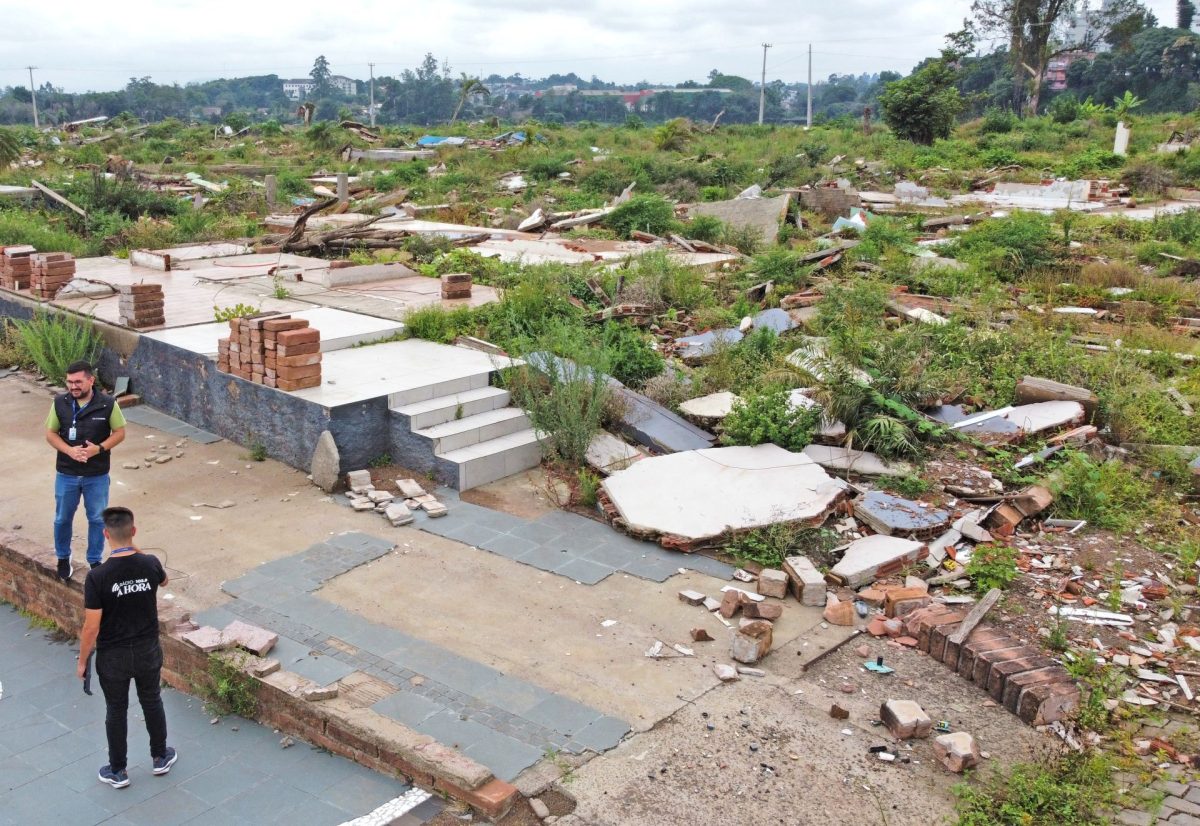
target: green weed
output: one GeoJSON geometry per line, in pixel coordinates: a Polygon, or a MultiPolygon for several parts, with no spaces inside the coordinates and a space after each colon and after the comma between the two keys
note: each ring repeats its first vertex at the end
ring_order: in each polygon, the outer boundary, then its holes
{"type": "Polygon", "coordinates": [[[206,705],[213,713],[221,715],[235,715],[252,720],[257,710],[257,691],[255,681],[245,670],[246,656],[241,654],[224,654],[217,652],[209,655],[207,670],[202,674],[194,675],[190,681],[195,692],[205,700],[206,705]]]}
{"type": "Polygon", "coordinates": [[[1005,589],[1017,577],[1016,558],[1016,551],[1008,546],[996,544],[981,544],[976,547],[965,569],[966,576],[971,579],[973,586],[977,593],[985,594],[993,588],[1005,589]]]}
{"type": "Polygon", "coordinates": [[[30,320],[13,320],[21,348],[44,375],[58,384],[65,384],[66,368],[73,362],[83,360],[93,364],[102,346],[103,342],[90,319],[81,319],[65,313],[52,313],[39,309],[30,320]]]}
{"type": "Polygon", "coordinates": [[[978,786],[963,783],[955,787],[959,819],[958,826],[1058,826],[1069,823],[1075,826],[1098,826],[1109,823],[1108,809],[1115,799],[1116,789],[1109,760],[1100,754],[1070,752],[1046,762],[1016,764],[1003,771],[998,771],[978,786]]]}

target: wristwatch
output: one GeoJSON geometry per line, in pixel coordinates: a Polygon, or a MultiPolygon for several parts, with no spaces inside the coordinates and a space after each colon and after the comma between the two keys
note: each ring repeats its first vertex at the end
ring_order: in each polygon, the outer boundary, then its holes
{"type": "Polygon", "coordinates": [[[98,455],[104,454],[109,450],[101,443],[97,443],[98,451],[98,455]]]}

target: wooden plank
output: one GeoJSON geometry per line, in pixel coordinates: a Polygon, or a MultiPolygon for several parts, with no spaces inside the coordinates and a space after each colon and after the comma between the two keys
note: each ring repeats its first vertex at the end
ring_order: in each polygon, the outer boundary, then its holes
{"type": "Polygon", "coordinates": [[[1081,404],[1090,418],[1094,414],[1098,406],[1098,398],[1095,393],[1085,388],[1065,384],[1047,379],[1030,376],[1025,376],[1017,385],[1015,391],[1017,404],[1028,404],[1049,401],[1075,401],[1081,404]]]}
{"type": "Polygon", "coordinates": [[[54,201],[68,208],[80,216],[86,219],[88,217],[87,212],[53,190],[36,180],[31,180],[31,185],[40,191],[44,195],[54,201]]]}
{"type": "Polygon", "coordinates": [[[970,635],[975,628],[984,618],[998,600],[1002,593],[999,588],[992,588],[982,600],[973,607],[958,629],[948,638],[949,642],[960,646],[970,635]]]}

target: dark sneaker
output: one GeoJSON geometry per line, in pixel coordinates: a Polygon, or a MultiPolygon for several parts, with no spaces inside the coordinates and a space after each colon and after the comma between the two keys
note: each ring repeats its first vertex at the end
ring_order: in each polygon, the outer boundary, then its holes
{"type": "Polygon", "coordinates": [[[57,575],[63,582],[70,580],[73,574],[73,565],[70,558],[63,559],[61,557],[57,562],[57,575]]]}
{"type": "Polygon", "coordinates": [[[129,786],[130,782],[127,772],[124,770],[114,772],[108,763],[99,769],[98,777],[100,781],[108,784],[118,789],[129,786]]]}
{"type": "Polygon", "coordinates": [[[166,752],[163,756],[153,758],[153,766],[152,771],[154,775],[166,775],[177,759],[177,753],[175,748],[171,747],[167,747],[166,752]]]}

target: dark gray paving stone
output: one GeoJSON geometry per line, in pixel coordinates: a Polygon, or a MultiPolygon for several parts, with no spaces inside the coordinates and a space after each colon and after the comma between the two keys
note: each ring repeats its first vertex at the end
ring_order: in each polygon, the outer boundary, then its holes
{"type": "Polygon", "coordinates": [[[465,750],[466,755],[486,766],[501,780],[511,781],[525,769],[537,762],[543,756],[544,751],[514,739],[490,730],[488,734],[465,750]]]}
{"type": "Polygon", "coordinates": [[[375,703],[371,708],[375,711],[393,719],[411,728],[416,728],[424,721],[432,715],[445,711],[445,707],[417,694],[407,691],[400,691],[375,703]]]}
{"type": "Polygon", "coordinates": [[[563,530],[549,525],[527,522],[507,532],[511,535],[532,540],[543,545],[561,543],[566,541],[567,532],[563,530]]]}
{"type": "Polygon", "coordinates": [[[679,565],[677,560],[665,560],[657,558],[638,558],[631,561],[622,566],[621,570],[637,577],[657,582],[663,582],[678,572],[679,565]]]}
{"type": "Polygon", "coordinates": [[[682,555],[680,566],[721,579],[731,579],[735,567],[715,559],[698,554],[682,555]]]}
{"type": "Polygon", "coordinates": [[[122,816],[130,823],[145,826],[175,826],[186,823],[209,810],[211,805],[178,786],[158,794],[143,803],[124,812],[122,816]]]}
{"type": "Polygon", "coordinates": [[[363,651],[379,655],[389,651],[397,650],[411,642],[411,638],[399,631],[361,619],[359,619],[359,624],[356,629],[348,622],[344,628],[344,633],[340,638],[363,651]]]}
{"type": "Polygon", "coordinates": [[[371,811],[386,802],[404,793],[409,787],[397,780],[369,772],[365,772],[349,777],[326,789],[321,794],[321,799],[332,805],[350,811],[371,811]]]}
{"type": "Polygon", "coordinates": [[[421,733],[429,735],[445,745],[463,750],[493,734],[490,729],[474,721],[461,719],[460,715],[449,711],[442,711],[427,718],[414,728],[421,733]]]}
{"type": "Polygon", "coordinates": [[[173,435],[187,438],[200,444],[211,444],[221,440],[221,437],[200,429],[146,405],[139,405],[126,409],[122,409],[127,421],[160,430],[173,435]]]}
{"type": "MultiPolygon", "coordinates": [[[[6,696],[14,696],[27,692],[31,692],[44,686],[62,682],[64,671],[56,671],[41,661],[10,669],[6,667],[3,677],[4,688],[6,696]]],[[[71,671],[68,658],[55,657],[55,660],[62,659],[65,667],[65,673],[70,675],[71,671]]],[[[36,696],[27,696],[26,700],[32,703],[36,702],[36,696]]]]}
{"type": "Polygon", "coordinates": [[[541,545],[517,558],[518,562],[546,571],[554,571],[565,562],[573,558],[570,554],[564,553],[560,550],[541,545]]]}
{"type": "Polygon", "coordinates": [[[548,698],[552,696],[551,692],[525,681],[506,675],[502,675],[494,681],[480,687],[475,693],[476,698],[491,705],[515,715],[520,716],[548,698]]]}
{"type": "Polygon", "coordinates": [[[502,673],[485,665],[462,657],[448,651],[442,651],[438,656],[430,658],[424,657],[419,660],[414,660],[409,667],[453,689],[472,696],[481,688],[499,679],[502,673]]]}
{"type": "Polygon", "coordinates": [[[181,784],[180,788],[212,806],[216,806],[234,796],[254,787],[266,778],[266,774],[238,757],[232,757],[222,761],[210,769],[181,784]]]}
{"type": "Polygon", "coordinates": [[[0,759],[0,791],[5,793],[22,786],[38,778],[41,774],[38,770],[25,761],[18,755],[0,759]]]}
{"type": "Polygon", "coordinates": [[[222,607],[214,607],[192,615],[193,621],[200,625],[207,625],[218,628],[224,628],[231,622],[238,619],[238,615],[230,608],[222,607]]]}
{"type": "Polygon", "coordinates": [[[484,549],[510,559],[516,559],[538,547],[538,543],[531,540],[507,534],[500,534],[481,545],[484,549]]]}
{"type": "Polygon", "coordinates": [[[573,735],[572,740],[588,749],[598,752],[602,752],[615,747],[627,733],[631,730],[629,724],[619,719],[607,716],[603,716],[595,720],[573,735]]]}
{"type": "Polygon", "coordinates": [[[42,714],[24,720],[13,726],[5,729],[4,738],[7,746],[18,754],[28,751],[70,732],[68,728],[46,716],[42,714]]]}
{"type": "Polygon", "coordinates": [[[628,549],[614,545],[609,540],[583,553],[582,558],[618,569],[638,556],[631,554],[628,549]]]}
{"type": "Polygon", "coordinates": [[[455,526],[453,530],[447,532],[442,536],[476,547],[484,546],[490,541],[501,535],[499,531],[477,524],[466,523],[455,526]]]}
{"type": "Polygon", "coordinates": [[[46,777],[41,777],[5,794],[3,800],[3,811],[15,823],[38,824],[83,824],[87,826],[100,823],[116,814],[115,810],[96,804],[82,793],[56,785],[46,777]]]}
{"type": "Polygon", "coordinates": [[[294,789],[273,779],[268,779],[249,789],[235,795],[216,807],[214,811],[223,815],[227,818],[262,823],[278,822],[280,817],[299,816],[299,821],[303,821],[303,813],[296,810],[300,801],[294,789]]]}
{"type": "Polygon", "coordinates": [[[542,726],[564,734],[573,735],[601,716],[599,711],[559,695],[552,695],[520,716],[542,726]]]}
{"type": "Polygon", "coordinates": [[[39,745],[22,751],[22,759],[41,774],[48,774],[78,760],[82,756],[97,752],[95,746],[73,731],[66,731],[62,735],[39,745]]]}
{"type": "Polygon", "coordinates": [[[566,562],[554,570],[556,574],[567,577],[587,585],[594,585],[615,572],[616,568],[583,558],[575,558],[566,562]]]}
{"type": "Polygon", "coordinates": [[[358,670],[355,666],[348,665],[328,656],[307,657],[291,664],[287,670],[306,678],[321,686],[329,685],[341,679],[358,670]]]}

